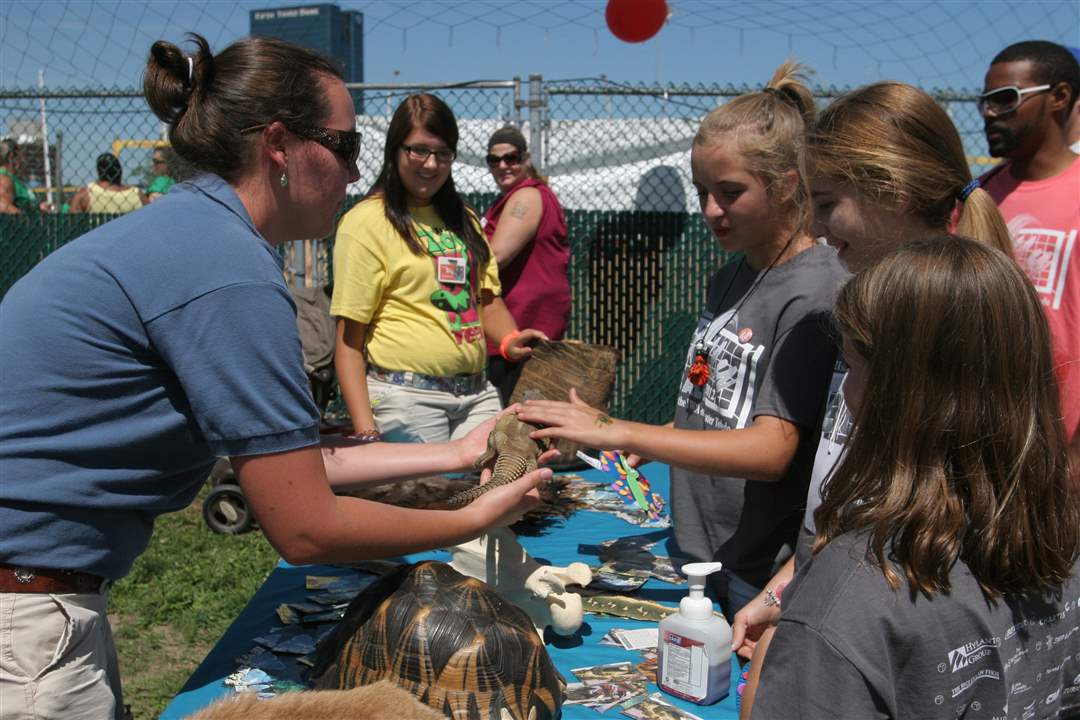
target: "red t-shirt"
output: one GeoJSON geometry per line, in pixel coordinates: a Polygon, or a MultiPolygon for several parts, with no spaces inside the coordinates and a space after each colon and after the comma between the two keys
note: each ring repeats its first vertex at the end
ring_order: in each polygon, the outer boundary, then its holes
{"type": "MultiPolygon", "coordinates": [[[[550,188],[539,180],[528,178],[500,197],[484,215],[483,227],[489,241],[493,236],[503,209],[509,198],[521,188],[536,187],[542,198],[542,213],[534,238],[523,248],[509,265],[499,271],[503,300],[520,329],[533,328],[543,331],[552,340],[561,339],[565,333],[571,306],[571,297],[567,270],[570,254],[565,217],[562,207],[550,188]]],[[[488,340],[488,355],[499,355],[498,345],[488,340]]]]}
{"type": "Polygon", "coordinates": [[[1042,302],[1049,326],[1060,388],[1067,437],[1071,438],[1080,426],[1080,246],[1080,156],[1065,171],[1054,177],[1039,181],[1021,181],[1012,176],[1009,166],[991,174],[982,186],[994,199],[1008,224],[1017,261],[1032,281],[1042,302]]]}

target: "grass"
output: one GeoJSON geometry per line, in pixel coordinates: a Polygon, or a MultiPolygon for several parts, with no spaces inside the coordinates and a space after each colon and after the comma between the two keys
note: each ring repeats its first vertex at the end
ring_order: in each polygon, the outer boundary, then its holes
{"type": "Polygon", "coordinates": [[[111,589],[110,614],[118,653],[125,698],[136,720],[156,719],[273,569],[278,556],[259,531],[237,536],[218,535],[207,529],[201,511],[205,488],[194,504],[183,511],[159,517],[150,545],[134,566],[131,573],[111,589]]]}

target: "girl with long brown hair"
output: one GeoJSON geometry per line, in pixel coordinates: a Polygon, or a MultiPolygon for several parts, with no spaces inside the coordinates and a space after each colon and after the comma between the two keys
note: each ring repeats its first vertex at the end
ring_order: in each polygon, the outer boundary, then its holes
{"type": "Polygon", "coordinates": [[[334,253],[334,290],[330,313],[338,318],[335,364],[342,392],[358,436],[402,442],[439,442],[460,438],[501,409],[498,393],[485,376],[486,338],[490,338],[507,360],[518,362],[532,351],[528,344],[547,335],[532,328],[520,331],[502,299],[497,264],[477,218],[455,190],[452,174],[459,136],[457,122],[449,106],[433,94],[421,93],[407,96],[394,112],[387,132],[382,170],[367,196],[343,217],[337,232],[334,253]]]}
{"type": "MultiPolygon", "coordinates": [[[[823,110],[808,133],[806,154],[815,219],[812,231],[838,250],[840,261],[852,272],[864,269],[910,239],[945,233],[951,228],[1007,253],[1012,252],[1008,231],[991,197],[973,182],[961,139],[946,111],[928,93],[905,83],[885,81],[868,85],[841,96],[823,110]]],[[[814,511],[820,503],[820,487],[840,460],[852,420],[840,389],[848,368],[841,360],[835,368],[806,502],[801,539],[795,556],[769,581],[759,596],[736,615],[732,624],[735,650],[745,657],[756,656],[743,702],[743,718],[749,717],[755,681],[772,630],[781,615],[782,592],[795,575],[796,561],[807,560],[815,532],[814,511]]]]}
{"type": "Polygon", "coordinates": [[[1035,290],[1010,256],[969,239],[948,236],[910,242],[858,275],[839,293],[834,314],[849,368],[844,394],[855,420],[845,456],[824,489],[813,558],[789,595],[765,664],[752,717],[787,719],[793,706],[809,717],[956,717],[968,712],[1017,717],[1035,702],[1038,717],[1072,717],[1080,708],[1080,612],[1075,575],[1080,554],[1080,496],[1070,480],[1047,326],[1035,290]]]}

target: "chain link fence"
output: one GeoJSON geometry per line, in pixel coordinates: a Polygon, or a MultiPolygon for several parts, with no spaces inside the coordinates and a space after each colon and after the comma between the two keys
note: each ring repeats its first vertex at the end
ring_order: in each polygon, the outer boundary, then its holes
{"type": "MultiPolygon", "coordinates": [[[[710,274],[726,260],[700,217],[688,167],[691,142],[701,118],[715,106],[754,88],[730,86],[655,86],[619,84],[600,79],[547,82],[536,76],[522,80],[432,86],[358,85],[349,88],[362,96],[365,113],[356,117],[364,141],[359,163],[361,178],[352,188],[344,210],[371,186],[380,167],[389,115],[408,93],[426,89],[444,98],[458,117],[461,138],[452,176],[459,190],[480,213],[494,201],[497,192],[484,161],[488,136],[503,124],[516,124],[529,139],[532,156],[566,209],[572,254],[569,272],[574,299],[568,337],[612,345],[623,353],[612,411],[622,417],[658,424],[671,419],[679,374],[710,274]]],[[[106,151],[119,157],[125,183],[146,189],[155,177],[150,157],[158,149],[165,149],[171,176],[181,180],[192,171],[168,151],[165,130],[136,91],[41,92],[0,90],[0,132],[20,145],[21,166],[16,172],[40,200],[49,201],[59,212],[0,216],[0,294],[4,292],[45,255],[115,216],[64,212],[79,189],[96,178],[94,159],[106,151]]],[[[289,283],[316,287],[332,282],[332,238],[298,241],[283,248],[289,283]]],[[[974,173],[985,171],[994,161],[983,156],[982,121],[974,106],[974,93],[934,91],[960,131],[974,173]]],[[[844,90],[820,87],[815,91],[823,106],[844,90]]]]}

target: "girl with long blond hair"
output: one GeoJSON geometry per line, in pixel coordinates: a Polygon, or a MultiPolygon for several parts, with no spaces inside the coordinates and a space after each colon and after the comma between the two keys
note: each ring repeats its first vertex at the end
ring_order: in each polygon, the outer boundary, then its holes
{"type": "Polygon", "coordinates": [[[801,168],[805,129],[816,112],[812,95],[800,80],[800,68],[789,61],[779,68],[764,91],[746,94],[712,111],[703,121],[691,149],[691,169],[703,216],[723,250],[742,255],[718,270],[710,281],[705,307],[691,341],[682,373],[673,426],[661,427],[614,419],[581,403],[527,402],[519,417],[545,426],[535,437],[563,437],[593,447],[609,447],[671,465],[671,504],[677,554],[699,561],[722,561],[725,570],[713,590],[730,614],[750,600],[790,552],[797,535],[830,374],[836,353],[825,319],[836,288],[845,276],[832,250],[816,242],[810,233],[810,197],[801,168]]]}
{"type": "Polygon", "coordinates": [[[1080,610],[1075,575],[1080,554],[1080,496],[1071,484],[1047,327],[1035,290],[1009,255],[968,239],[948,236],[910,242],[859,274],[839,293],[834,314],[849,371],[843,391],[855,423],[844,457],[824,489],[812,559],[789,595],[763,670],[753,718],[790,718],[792,706],[804,717],[923,718],[967,716],[1020,718],[1027,707],[1036,717],[1075,717],[1080,710],[1080,610]]]}

